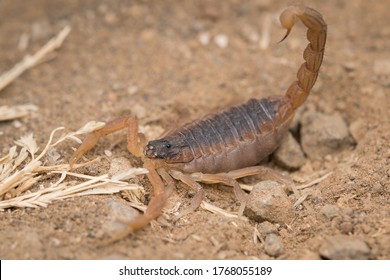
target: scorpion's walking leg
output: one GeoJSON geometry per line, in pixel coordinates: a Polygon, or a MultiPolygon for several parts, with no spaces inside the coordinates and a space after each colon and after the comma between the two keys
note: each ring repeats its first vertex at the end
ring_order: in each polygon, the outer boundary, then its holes
{"type": "Polygon", "coordinates": [[[270,168],[265,167],[261,166],[254,166],[231,171],[226,173],[212,174],[194,173],[190,176],[196,181],[208,184],[221,183],[233,187],[234,192],[237,198],[241,204],[238,214],[242,215],[243,212],[246,205],[246,194],[241,188],[239,184],[235,179],[255,175],[264,175],[284,184],[288,186],[293,186],[293,181],[289,178],[285,176],[270,168]]]}
{"type": "Polygon", "coordinates": [[[147,175],[152,185],[153,189],[153,196],[149,203],[147,208],[144,214],[138,216],[133,220],[129,223],[125,223],[126,229],[115,236],[113,236],[107,244],[123,239],[131,233],[135,231],[144,227],[160,215],[168,197],[170,193],[172,193],[175,183],[168,173],[164,170],[160,169],[158,174],[155,169],[154,165],[150,162],[146,162],[144,166],[149,172],[147,175]],[[161,176],[167,184],[166,190],[164,192],[164,185],[161,176]]]}
{"type": "Polygon", "coordinates": [[[235,179],[251,176],[255,175],[259,175],[264,176],[267,178],[269,178],[286,185],[293,185],[293,183],[292,179],[287,176],[282,175],[281,173],[270,168],[262,166],[252,166],[227,172],[227,175],[235,179]]]}
{"type": "MultiPolygon", "coordinates": [[[[138,132],[138,120],[133,116],[130,116],[119,118],[108,123],[102,128],[88,134],[80,147],[75,151],[70,160],[70,164],[71,166],[85,153],[94,147],[100,138],[104,136],[123,129],[127,128],[127,147],[130,153],[138,157],[142,156],[142,150],[145,140],[144,135],[138,132]]],[[[159,216],[167,199],[163,181],[157,172],[154,164],[150,161],[145,161],[144,166],[149,172],[148,172],[147,176],[152,185],[153,191],[153,196],[144,214],[137,217],[131,223],[127,224],[127,228],[125,231],[114,237],[112,241],[118,240],[126,236],[130,233],[145,226],[152,220],[159,216]]],[[[165,178],[172,189],[173,182],[172,178],[169,179],[164,173],[164,180],[165,178]]]]}
{"type": "Polygon", "coordinates": [[[175,186],[175,182],[170,174],[163,168],[158,168],[160,169],[157,169],[158,174],[162,177],[166,184],[165,189],[166,196],[168,197],[173,193],[175,186]]]}
{"type": "Polygon", "coordinates": [[[179,171],[173,170],[170,171],[171,176],[175,178],[176,180],[180,180],[181,181],[192,188],[196,190],[195,196],[192,198],[190,207],[187,208],[178,214],[174,219],[174,221],[175,221],[197,209],[201,203],[204,197],[204,191],[201,185],[198,183],[188,175],[186,175],[179,171]]]}
{"type": "MultiPolygon", "coordinates": [[[[81,145],[74,153],[70,159],[70,166],[77,162],[77,160],[81,158],[81,156],[94,147],[97,143],[100,138],[107,135],[126,128],[129,127],[138,127],[138,122],[134,116],[128,116],[126,117],[119,118],[107,123],[103,128],[94,131],[88,134],[81,145]]],[[[133,144],[131,144],[131,153],[134,153],[135,156],[139,156],[140,151],[142,155],[142,149],[139,148],[138,137],[138,129],[137,133],[130,137],[136,139],[131,139],[133,144]]]]}
{"type": "Polygon", "coordinates": [[[149,170],[147,176],[152,185],[153,191],[153,195],[144,214],[138,216],[132,221],[126,225],[127,229],[115,237],[114,240],[118,240],[124,238],[129,234],[147,225],[151,221],[157,218],[161,213],[167,199],[166,194],[164,190],[164,184],[161,178],[150,162],[145,162],[144,167],[149,170]]]}
{"type": "Polygon", "coordinates": [[[197,173],[193,173],[190,177],[196,181],[202,182],[208,184],[213,184],[220,183],[233,187],[233,190],[237,199],[238,199],[241,204],[240,208],[237,215],[241,216],[243,212],[246,205],[247,200],[247,196],[246,194],[241,188],[238,182],[227,174],[228,173],[211,174],[197,173]]]}
{"type": "MultiPolygon", "coordinates": [[[[144,214],[137,217],[132,221],[126,225],[127,229],[114,237],[113,241],[119,240],[125,237],[129,234],[147,225],[151,221],[155,219],[160,215],[168,197],[164,184],[159,174],[157,173],[155,164],[151,160],[146,160],[143,165],[148,171],[147,176],[152,186],[153,191],[153,195],[144,214]]],[[[142,134],[138,133],[138,124],[135,118],[128,122],[127,145],[129,152],[137,156],[142,156],[142,148],[144,145],[145,139],[142,134]]],[[[173,189],[174,180],[162,169],[161,174],[168,185],[169,189],[173,189]]]]}

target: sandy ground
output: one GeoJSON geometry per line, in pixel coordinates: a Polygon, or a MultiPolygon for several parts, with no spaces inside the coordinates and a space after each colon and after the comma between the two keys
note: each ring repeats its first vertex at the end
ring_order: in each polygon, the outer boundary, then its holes
{"type": "MultiPolygon", "coordinates": [[[[295,137],[304,149],[303,165],[295,170],[287,169],[272,157],[264,163],[303,184],[331,171],[330,176],[318,184],[301,191],[306,197],[305,206],[291,207],[296,200],[292,193],[285,194],[289,204],[282,222],[268,222],[228,218],[200,208],[173,224],[171,214],[166,214],[145,228],[114,244],[102,246],[105,234],[110,231],[110,223],[131,211],[125,194],[90,196],[54,202],[46,208],[16,208],[0,212],[0,259],[246,259],[305,259],[338,258],[390,259],[390,28],[388,21],[389,1],[352,1],[304,1],[322,13],[328,24],[328,41],[323,65],[317,84],[297,116],[295,137]],[[315,134],[321,133],[312,118],[326,127],[345,126],[343,139],[325,151],[315,134]]],[[[38,111],[22,119],[0,123],[0,156],[7,154],[14,141],[33,131],[40,147],[44,146],[51,131],[60,125],[74,131],[90,120],[107,121],[131,112],[138,116],[140,124],[155,134],[170,127],[181,119],[195,118],[224,107],[251,99],[282,94],[294,79],[307,43],[303,26],[299,24],[285,42],[276,44],[285,33],[277,23],[277,17],[289,2],[268,0],[228,1],[114,1],[64,1],[36,0],[32,1],[4,0],[0,2],[0,72],[7,70],[29,53],[34,52],[67,24],[72,27],[71,33],[54,57],[27,72],[0,93],[0,104],[11,106],[30,103],[38,107],[38,111]],[[23,36],[28,39],[25,45],[21,40],[23,36]]],[[[89,160],[99,155],[103,160],[77,171],[92,175],[105,174],[118,159],[134,166],[141,166],[141,162],[126,152],[125,132],[105,137],[95,149],[86,155],[89,160]],[[106,156],[104,150],[111,150],[112,156],[106,156]]],[[[239,205],[230,188],[219,185],[206,186],[206,201],[228,211],[237,211],[239,205]]],[[[172,208],[180,202],[183,208],[189,204],[193,193],[183,184],[178,182],[166,208],[172,208]]],[[[74,142],[67,142],[57,149],[65,162],[71,156],[74,142]]],[[[145,187],[145,204],[150,198],[150,183],[142,177],[135,181],[145,187]]],[[[243,182],[253,185],[262,180],[257,175],[243,182]]]]}

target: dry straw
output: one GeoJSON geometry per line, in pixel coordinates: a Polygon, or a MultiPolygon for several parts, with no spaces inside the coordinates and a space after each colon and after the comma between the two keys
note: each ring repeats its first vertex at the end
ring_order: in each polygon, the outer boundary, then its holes
{"type": "Polygon", "coordinates": [[[0,76],[0,91],[7,86],[13,81],[27,70],[35,66],[43,61],[47,54],[52,52],[60,47],[65,39],[67,37],[71,30],[70,26],[65,26],[58,34],[49,41],[40,49],[36,53],[32,55],[26,55],[22,61],[18,63],[11,69],[0,76]]]}
{"type": "MultiPolygon", "coordinates": [[[[50,40],[35,53],[32,55],[26,55],[22,60],[9,70],[0,75],[0,91],[2,90],[10,84],[27,70],[34,67],[39,64],[43,62],[47,59],[47,55],[50,54],[61,46],[71,30],[70,26],[65,26],[57,35],[50,40]]],[[[6,121],[15,119],[23,117],[37,110],[36,106],[32,104],[21,104],[23,105],[7,106],[0,106],[0,121],[6,121]]]]}
{"type": "MultiPolygon", "coordinates": [[[[48,142],[40,154],[38,154],[39,148],[32,134],[23,137],[14,143],[17,144],[10,148],[8,154],[0,159],[0,211],[13,207],[36,207],[40,206],[45,207],[53,201],[78,196],[96,194],[107,194],[116,193],[124,190],[137,192],[142,188],[136,184],[129,183],[128,180],[142,174],[146,174],[147,170],[143,168],[132,168],[123,173],[117,174],[111,177],[107,174],[99,176],[93,176],[71,172],[69,164],[60,164],[60,156],[54,147],[66,140],[74,140],[81,144],[81,140],[77,136],[91,132],[102,127],[105,123],[95,122],[90,122],[77,131],[68,133],[62,136],[55,143],[53,140],[56,133],[64,129],[63,127],[57,128],[51,132],[48,142]],[[72,185],[64,180],[68,177],[75,177],[86,181],[72,185]],[[55,183],[49,183],[45,179],[47,175],[58,174],[59,178],[55,183]]],[[[76,168],[91,163],[92,161],[86,163],[75,165],[76,168]]],[[[140,202],[134,201],[135,204],[140,202]]]]}

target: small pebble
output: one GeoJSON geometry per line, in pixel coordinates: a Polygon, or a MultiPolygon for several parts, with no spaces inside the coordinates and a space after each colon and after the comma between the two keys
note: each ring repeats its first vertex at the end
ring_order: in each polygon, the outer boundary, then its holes
{"type": "Polygon", "coordinates": [[[321,208],[320,213],[326,217],[330,220],[338,216],[339,214],[339,208],[337,206],[329,204],[326,204],[321,208]]]}
{"type": "Polygon", "coordinates": [[[290,132],[285,136],[279,148],[275,151],[274,156],[276,163],[282,167],[289,169],[294,170],[298,169],[304,165],[306,161],[304,154],[299,144],[295,139],[290,132]]]}
{"type": "Polygon", "coordinates": [[[350,72],[354,71],[357,67],[356,63],[352,61],[348,62],[346,62],[342,65],[346,71],[350,72]]]}
{"type": "Polygon", "coordinates": [[[249,195],[248,200],[246,207],[244,211],[244,215],[255,221],[260,222],[268,221],[272,223],[276,223],[285,224],[291,221],[292,210],[292,206],[282,186],[273,181],[263,181],[255,185],[253,189],[249,195]]]}
{"type": "Polygon", "coordinates": [[[355,237],[348,236],[342,235],[337,236],[329,237],[320,248],[319,251],[320,254],[323,258],[337,260],[360,260],[369,259],[370,255],[370,249],[367,244],[363,241],[355,237]]]}
{"type": "Polygon", "coordinates": [[[113,236],[120,233],[125,231],[127,227],[126,224],[130,222],[136,218],[139,214],[139,212],[133,208],[121,202],[114,199],[109,199],[111,200],[106,201],[105,205],[107,214],[107,221],[103,224],[101,228],[104,235],[113,236]]]}
{"type": "Polygon", "coordinates": [[[18,120],[14,120],[13,119],[12,124],[15,128],[19,128],[22,127],[22,123],[18,120]]]}
{"type": "Polygon", "coordinates": [[[205,46],[209,44],[211,39],[210,34],[207,32],[201,32],[198,37],[198,39],[201,44],[201,45],[205,46]]]}
{"type": "Polygon", "coordinates": [[[366,127],[367,123],[362,119],[358,119],[354,121],[349,125],[349,131],[351,135],[356,142],[358,142],[366,135],[367,131],[366,127]]]}
{"type": "Polygon", "coordinates": [[[353,209],[350,207],[344,207],[342,211],[343,211],[343,214],[348,215],[346,216],[352,217],[354,213],[353,209]]]}
{"type": "Polygon", "coordinates": [[[264,247],[265,251],[269,256],[276,257],[280,256],[284,251],[284,247],[280,237],[275,234],[272,233],[267,235],[265,240],[264,247]]]}
{"type": "Polygon", "coordinates": [[[349,135],[348,128],[345,122],[339,113],[335,113],[331,115],[327,115],[315,112],[311,112],[303,115],[302,122],[301,137],[302,147],[308,158],[321,160],[328,154],[334,153],[351,146],[353,142],[351,137],[349,135]]]}
{"type": "Polygon", "coordinates": [[[219,34],[214,37],[214,42],[218,47],[222,48],[226,48],[228,46],[229,42],[229,41],[228,37],[224,34],[219,34]]]}
{"type": "Polygon", "coordinates": [[[340,231],[345,234],[351,233],[353,230],[353,226],[351,222],[342,222],[339,226],[340,231]]]}
{"type": "Polygon", "coordinates": [[[362,231],[366,234],[370,233],[371,231],[371,227],[367,224],[362,224],[361,227],[362,231]]]}
{"type": "Polygon", "coordinates": [[[278,232],[277,227],[273,224],[267,221],[260,223],[257,227],[258,230],[260,234],[264,237],[269,234],[276,234],[278,232]]]}

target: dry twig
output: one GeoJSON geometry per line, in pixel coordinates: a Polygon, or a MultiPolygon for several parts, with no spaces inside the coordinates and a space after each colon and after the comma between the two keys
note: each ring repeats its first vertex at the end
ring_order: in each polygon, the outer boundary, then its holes
{"type": "Polygon", "coordinates": [[[331,175],[333,173],[331,172],[328,173],[306,184],[301,185],[296,187],[297,190],[300,190],[311,187],[321,182],[331,175]]]}
{"type": "Polygon", "coordinates": [[[68,133],[60,137],[57,141],[53,143],[54,134],[64,128],[60,127],[53,130],[46,145],[40,154],[35,156],[39,149],[32,134],[15,141],[16,145],[21,147],[19,152],[17,146],[10,147],[8,155],[0,158],[0,211],[12,207],[46,207],[51,201],[77,196],[96,194],[103,194],[114,193],[125,190],[130,191],[138,191],[141,187],[135,184],[130,184],[127,180],[136,176],[147,173],[147,170],[143,168],[132,168],[123,173],[117,174],[110,178],[107,174],[96,177],[88,175],[69,172],[70,167],[69,164],[50,165],[45,166],[41,159],[53,148],[60,143],[68,139],[81,142],[77,137],[78,135],[91,132],[103,126],[104,123],[90,122],[77,131],[68,133]],[[60,174],[58,181],[45,188],[41,187],[38,191],[30,192],[30,188],[37,185],[44,176],[43,175],[60,174]],[[68,176],[71,176],[87,180],[72,186],[63,180],[68,176]]]}
{"type": "Polygon", "coordinates": [[[8,71],[4,73],[0,76],[0,91],[7,86],[18,77],[27,70],[33,67],[41,62],[47,54],[59,48],[69,33],[71,29],[68,25],[62,31],[49,41],[39,50],[35,54],[31,56],[27,54],[22,61],[18,63],[12,68],[8,71]]]}
{"type": "Polygon", "coordinates": [[[18,105],[10,107],[8,106],[0,106],[0,121],[6,121],[24,117],[25,116],[33,112],[37,111],[38,108],[35,105],[31,104],[25,104],[21,105],[18,105]]]}
{"type": "Polygon", "coordinates": [[[235,213],[229,212],[211,204],[206,202],[207,201],[202,201],[202,203],[200,205],[202,208],[207,210],[215,214],[219,214],[226,217],[231,218],[239,218],[245,220],[247,220],[247,218],[243,216],[239,216],[239,215],[235,213]]]}

